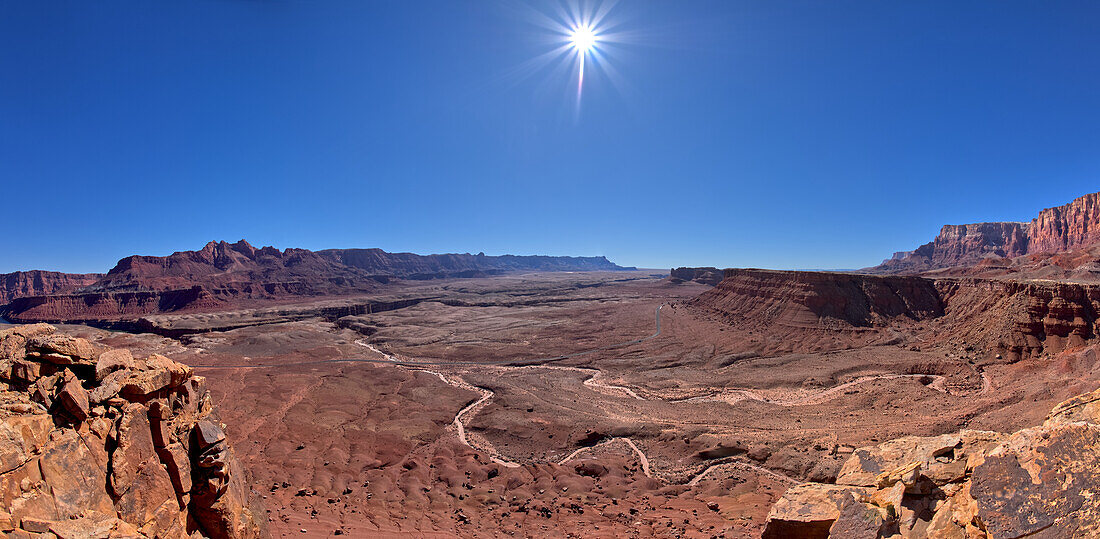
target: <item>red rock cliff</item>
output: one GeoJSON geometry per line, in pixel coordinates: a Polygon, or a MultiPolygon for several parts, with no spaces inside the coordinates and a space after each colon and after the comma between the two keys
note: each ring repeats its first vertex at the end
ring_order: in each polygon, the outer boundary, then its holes
{"type": "Polygon", "coordinates": [[[103,274],[73,274],[36,270],[0,274],[0,304],[5,304],[16,298],[41,295],[61,293],[74,290],[95,283],[103,274]]]}
{"type": "Polygon", "coordinates": [[[1011,258],[1029,255],[1067,252],[1100,244],[1100,192],[1081,197],[1066,205],[1043,210],[1029,223],[1002,222],[944,226],[934,241],[900,257],[894,256],[872,270],[879,272],[910,272],[962,266],[972,266],[989,257],[1011,258]]]}

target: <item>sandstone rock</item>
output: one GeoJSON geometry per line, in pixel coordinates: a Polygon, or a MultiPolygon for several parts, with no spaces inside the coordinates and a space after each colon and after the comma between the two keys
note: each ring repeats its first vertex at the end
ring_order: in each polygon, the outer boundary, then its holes
{"type": "Polygon", "coordinates": [[[102,353],[96,361],[95,379],[100,382],[113,372],[124,369],[127,370],[135,368],[134,360],[129,350],[125,349],[113,349],[102,353]]]}
{"type": "Polygon", "coordinates": [[[50,523],[50,531],[60,539],[90,539],[113,538],[125,538],[140,537],[141,535],[138,529],[110,514],[91,513],[76,519],[50,523]]]}
{"type": "Polygon", "coordinates": [[[148,369],[153,370],[166,370],[170,375],[170,380],[167,385],[171,387],[178,387],[191,377],[193,370],[188,366],[174,361],[164,356],[156,354],[151,354],[145,361],[148,369]]]}
{"type": "Polygon", "coordinates": [[[172,381],[172,373],[165,369],[159,369],[143,372],[137,372],[127,371],[131,374],[120,382],[122,386],[118,393],[123,397],[130,400],[143,400],[157,392],[168,387],[172,381]]]}
{"type": "Polygon", "coordinates": [[[26,384],[34,383],[37,379],[43,375],[43,365],[36,361],[21,359],[13,362],[11,369],[11,378],[26,384]]]}
{"type": "Polygon", "coordinates": [[[56,399],[60,406],[73,418],[78,421],[82,421],[88,418],[90,410],[89,400],[87,391],[83,388],[78,378],[69,371],[67,369],[62,377],[61,387],[57,394],[56,399]]]}
{"type": "Polygon", "coordinates": [[[31,338],[28,344],[28,353],[39,356],[53,363],[62,365],[75,364],[93,365],[101,350],[98,346],[94,345],[85,339],[61,334],[38,336],[31,338]]]}
{"type": "Polygon", "coordinates": [[[168,473],[175,488],[177,495],[182,496],[190,493],[192,489],[192,475],[191,462],[186,450],[181,444],[172,444],[162,449],[157,449],[157,452],[168,473]]]}
{"type": "Polygon", "coordinates": [[[871,490],[860,487],[807,483],[791,487],[774,505],[767,518],[763,539],[776,539],[798,537],[828,537],[830,528],[840,515],[840,507],[855,495],[864,499],[871,490]]]}
{"type": "Polygon", "coordinates": [[[876,479],[877,487],[881,489],[890,487],[899,482],[908,488],[914,487],[921,476],[921,462],[913,462],[880,474],[876,479]]]}
{"type": "Polygon", "coordinates": [[[886,522],[879,511],[862,502],[858,497],[854,496],[844,499],[841,504],[838,516],[828,531],[830,539],[876,539],[884,535],[886,528],[886,522]]]}
{"type": "Polygon", "coordinates": [[[993,444],[1004,436],[1000,434],[982,431],[963,430],[957,433],[931,437],[903,437],[874,446],[857,449],[842,467],[837,479],[837,484],[860,486],[878,486],[879,475],[902,466],[920,463],[923,474],[939,485],[958,479],[965,468],[958,463],[966,461],[967,456],[993,444]]]}
{"type": "MultiPolygon", "coordinates": [[[[85,341],[50,334],[47,326],[29,331],[35,340],[33,356],[10,361],[24,391],[0,391],[0,531],[14,537],[98,538],[103,537],[188,537],[188,526],[213,537],[252,538],[260,535],[259,512],[220,425],[209,421],[195,425],[212,406],[201,377],[193,377],[187,367],[160,356],[143,362],[131,361],[127,353],[104,352],[92,363],[85,341]],[[66,362],[60,367],[38,359],[66,362]],[[185,432],[189,434],[181,441],[175,433],[185,432]],[[32,396],[52,410],[30,400],[32,396]]],[[[10,328],[0,335],[8,345],[33,346],[10,328]]],[[[11,346],[4,353],[20,356],[11,346]]]]}
{"type": "Polygon", "coordinates": [[[117,503],[118,514],[121,519],[133,525],[147,535],[165,534],[174,527],[172,515],[179,516],[179,508],[176,493],[170,476],[160,462],[159,457],[154,453],[151,457],[137,464],[130,487],[120,497],[117,503]],[[168,503],[172,510],[168,513],[161,507],[168,503]]]}
{"type": "MultiPolygon", "coordinates": [[[[129,491],[145,463],[157,457],[151,434],[146,407],[137,403],[131,403],[124,407],[117,424],[118,439],[117,446],[111,456],[112,468],[111,487],[116,497],[121,497],[129,491]]],[[[123,519],[133,523],[132,520],[123,519]]]]}
{"type": "MultiPolygon", "coordinates": [[[[38,453],[48,440],[53,424],[51,417],[44,413],[9,415],[0,419],[0,474],[5,474],[25,464],[33,455],[38,453]]],[[[20,398],[11,393],[1,394],[5,398],[20,398]]]]}
{"type": "Polygon", "coordinates": [[[119,370],[109,374],[101,381],[99,385],[93,388],[89,394],[89,398],[90,402],[95,404],[102,403],[116,397],[123,386],[123,382],[132,374],[127,370],[119,370]]]}
{"type": "Polygon", "coordinates": [[[36,533],[42,533],[49,532],[52,521],[34,517],[24,517],[20,522],[20,527],[24,530],[36,533]]]}
{"type": "Polygon", "coordinates": [[[1063,402],[1054,407],[1048,416],[1045,425],[1055,425],[1080,421],[1084,421],[1100,425],[1100,389],[1092,392],[1074,397],[1063,402]]]}
{"type": "Polygon", "coordinates": [[[53,406],[56,389],[60,376],[56,374],[54,375],[41,377],[32,384],[30,390],[30,397],[32,401],[42,404],[47,409],[53,406]]]}
{"type": "Polygon", "coordinates": [[[980,520],[995,538],[1016,538],[1042,532],[1048,537],[1100,536],[1100,506],[1093,493],[1100,492],[1100,426],[1082,423],[1072,423],[1021,430],[988,453],[982,464],[973,471],[970,493],[976,501],[980,520]]]}
{"type": "Polygon", "coordinates": [[[95,440],[84,440],[73,430],[65,429],[57,439],[50,441],[39,462],[43,481],[49,488],[55,513],[52,517],[58,520],[65,520],[79,515],[86,510],[93,510],[113,514],[114,508],[106,490],[106,471],[108,463],[108,455],[102,443],[94,443],[95,440]]]}
{"type": "Polygon", "coordinates": [[[208,420],[204,420],[197,423],[194,429],[195,440],[200,450],[205,449],[225,439],[224,431],[216,424],[208,420]]]}

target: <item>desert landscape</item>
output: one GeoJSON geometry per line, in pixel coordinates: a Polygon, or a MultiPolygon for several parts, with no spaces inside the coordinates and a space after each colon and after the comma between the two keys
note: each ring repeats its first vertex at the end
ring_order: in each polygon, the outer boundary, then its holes
{"type": "Polygon", "coordinates": [[[39,272],[3,275],[6,320],[24,324],[1,330],[8,409],[3,525],[8,533],[50,533],[67,538],[76,524],[153,537],[363,536],[956,537],[1090,536],[1099,530],[1100,514],[1086,493],[1097,484],[1100,419],[1092,410],[1100,384],[1097,259],[1086,254],[1100,244],[1088,231],[1100,226],[1100,193],[1045,211],[1032,223],[949,226],[930,244],[858,273],[689,268],[662,271],[621,268],[605,260],[517,258],[504,269],[462,254],[470,264],[430,265],[441,258],[409,256],[379,267],[313,252],[221,243],[167,257],[130,257],[102,276],[39,272]],[[216,511],[202,507],[204,435],[224,431],[231,487],[216,511]],[[165,495],[135,504],[120,490],[122,463],[148,461],[151,468],[164,468],[165,495]],[[124,440],[136,412],[145,423],[165,420],[174,435],[142,453],[124,440]],[[66,454],[69,432],[100,436],[100,452],[66,454]],[[48,472],[50,458],[60,473],[84,469],[86,483],[74,487],[48,472]],[[27,439],[26,421],[53,416],[53,425],[27,439]],[[190,488],[180,487],[178,459],[189,456],[190,488]],[[104,476],[86,460],[109,461],[104,476]],[[131,371],[112,366],[122,352],[131,371]],[[25,480],[32,462],[43,471],[25,480]]]}
{"type": "Polygon", "coordinates": [[[1100,3],[1064,1],[517,0],[82,2],[0,1],[0,192],[6,216],[0,236],[0,539],[534,538],[821,539],[1100,539],[1100,68],[1100,3]]]}

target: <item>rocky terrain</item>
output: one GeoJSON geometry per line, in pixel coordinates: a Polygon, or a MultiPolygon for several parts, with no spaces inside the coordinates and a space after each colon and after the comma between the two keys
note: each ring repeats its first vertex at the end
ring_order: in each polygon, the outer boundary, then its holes
{"type": "Polygon", "coordinates": [[[0,444],[0,461],[14,464],[0,475],[0,523],[15,536],[80,537],[73,529],[101,529],[116,536],[473,537],[512,535],[570,537],[1089,537],[1098,534],[1096,450],[1100,431],[1100,284],[1089,278],[1093,223],[1087,197],[1025,225],[1000,224],[948,229],[923,266],[858,273],[685,268],[665,272],[571,271],[567,268],[601,269],[606,261],[465,255],[423,257],[366,250],[308,252],[215,243],[202,251],[126,259],[105,276],[20,286],[35,295],[12,299],[4,312],[26,316],[93,314],[95,325],[0,326],[0,422],[10,433],[0,444]],[[556,271],[529,272],[525,263],[556,271]]]}
{"type": "Polygon", "coordinates": [[[1097,258],[1090,249],[1100,243],[1100,193],[1093,193],[1081,197],[1063,206],[1045,209],[1028,223],[1002,222],[944,226],[938,236],[931,242],[911,251],[898,253],[869,271],[879,273],[910,273],[955,268],[970,268],[984,266],[985,275],[1004,274],[1066,278],[1090,278],[1094,280],[1100,275],[1097,258]],[[1050,255],[1063,254],[1057,258],[1050,255]]]}
{"type": "Polygon", "coordinates": [[[250,538],[264,536],[266,520],[250,479],[234,455],[202,377],[192,375],[192,368],[156,354],[138,360],[126,349],[109,349],[79,338],[57,333],[53,327],[44,324],[0,329],[0,493],[0,530],[12,537],[181,537],[250,538]]]}
{"type": "Polygon", "coordinates": [[[384,293],[385,285],[394,279],[422,280],[455,277],[475,277],[522,271],[615,271],[633,269],[620,267],[601,257],[495,256],[456,254],[422,256],[409,253],[390,253],[377,249],[357,249],[314,251],[295,249],[255,248],[243,240],[236,243],[211,242],[199,251],[178,252],[168,256],[131,256],[123,259],[105,275],[81,275],[46,272],[20,272],[0,278],[0,315],[14,322],[77,322],[109,325],[147,315],[170,312],[207,312],[285,303],[310,298],[384,293]]]}
{"type": "Polygon", "coordinates": [[[1100,504],[1092,498],[1100,478],[1100,390],[1070,399],[1056,406],[1040,426],[1022,429],[1013,433],[966,430],[934,437],[906,437],[855,450],[844,464],[834,484],[806,483],[790,488],[771,510],[763,535],[765,539],[791,537],[853,539],[897,536],[946,538],[1093,537],[1100,535],[1100,504]]]}

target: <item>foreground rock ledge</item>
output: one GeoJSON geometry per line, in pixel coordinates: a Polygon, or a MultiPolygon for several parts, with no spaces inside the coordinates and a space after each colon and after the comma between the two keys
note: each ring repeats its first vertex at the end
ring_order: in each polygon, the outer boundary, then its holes
{"type": "Polygon", "coordinates": [[[1008,434],[967,430],[935,437],[907,437],[856,450],[840,471],[836,484],[807,483],[792,488],[772,507],[763,538],[838,538],[853,539],[886,537],[956,539],[983,538],[1007,539],[1024,537],[1035,538],[1100,537],[1100,390],[1065,401],[1054,408],[1042,425],[1008,434]]]}
{"type": "Polygon", "coordinates": [[[222,425],[217,422],[204,377],[193,376],[191,368],[159,355],[137,360],[126,350],[108,350],[86,340],[56,333],[53,326],[38,324],[0,330],[0,532],[15,537],[162,537],[256,538],[266,536],[257,497],[248,489],[244,473],[226,442],[222,425]]]}

